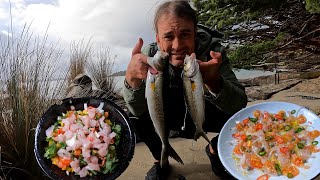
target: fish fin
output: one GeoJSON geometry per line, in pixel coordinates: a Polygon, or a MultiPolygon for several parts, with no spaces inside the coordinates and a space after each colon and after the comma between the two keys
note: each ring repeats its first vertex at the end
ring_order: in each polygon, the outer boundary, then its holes
{"type": "Polygon", "coordinates": [[[200,138],[201,135],[210,145],[211,143],[211,142],[207,136],[204,132],[205,131],[196,131],[195,136],[194,134],[194,139],[195,141],[200,138]]]}
{"type": "Polygon", "coordinates": [[[181,164],[184,165],[183,161],[182,160],[175,150],[170,146],[172,145],[169,145],[168,148],[168,153],[170,157],[174,159],[181,164]]]}

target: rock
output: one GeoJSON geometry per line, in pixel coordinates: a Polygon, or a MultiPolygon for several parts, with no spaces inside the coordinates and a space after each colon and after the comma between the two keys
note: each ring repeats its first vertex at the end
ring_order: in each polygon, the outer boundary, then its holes
{"type": "Polygon", "coordinates": [[[287,89],[291,88],[301,82],[303,80],[297,79],[290,79],[292,80],[287,80],[283,81],[279,84],[270,84],[266,85],[258,86],[247,87],[245,88],[247,96],[249,101],[258,100],[264,100],[268,99],[274,94],[287,89]]]}
{"type": "Polygon", "coordinates": [[[286,82],[281,82],[281,84],[275,85],[272,84],[268,85],[252,87],[247,87],[246,90],[249,99],[248,106],[259,103],[269,101],[278,101],[294,103],[307,108],[319,116],[320,116],[320,76],[316,79],[302,79],[290,80],[286,82]],[[256,99],[260,98],[260,100],[256,99]]]}
{"type": "Polygon", "coordinates": [[[316,78],[318,79],[312,79],[305,81],[302,82],[296,86],[291,89],[292,91],[305,92],[315,94],[320,94],[320,77],[316,78]]]}
{"type": "Polygon", "coordinates": [[[66,98],[72,98],[70,97],[76,98],[88,96],[92,91],[92,81],[89,76],[88,76],[84,74],[79,74],[73,79],[70,85],[69,85],[67,89],[67,93],[66,98]]]}
{"type": "Polygon", "coordinates": [[[243,79],[239,80],[241,84],[245,87],[252,86],[258,86],[265,85],[274,84],[278,83],[278,78],[279,80],[279,82],[282,83],[282,81],[290,79],[296,79],[300,77],[300,74],[298,73],[280,73],[276,75],[263,76],[247,79],[243,79]]]}

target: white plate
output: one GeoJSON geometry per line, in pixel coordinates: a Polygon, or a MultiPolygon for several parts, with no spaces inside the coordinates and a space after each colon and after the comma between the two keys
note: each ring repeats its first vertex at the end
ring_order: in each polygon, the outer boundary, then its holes
{"type": "MultiPolygon", "coordinates": [[[[243,109],[232,116],[226,123],[223,127],[220,133],[218,140],[218,153],[222,163],[228,172],[236,178],[242,180],[247,180],[251,179],[256,180],[260,176],[264,174],[263,172],[258,170],[254,170],[252,174],[248,175],[244,175],[239,167],[237,167],[236,163],[232,156],[234,146],[229,142],[233,140],[232,134],[236,131],[232,130],[235,126],[237,121],[241,121],[246,118],[253,117],[253,110],[267,111],[271,113],[276,113],[280,110],[283,110],[287,112],[292,110],[296,110],[294,116],[302,114],[307,118],[307,123],[312,123],[308,130],[313,130],[315,129],[320,130],[320,118],[315,114],[309,110],[301,106],[295,104],[284,102],[266,102],[264,103],[256,104],[243,109]]],[[[306,170],[299,167],[300,174],[292,179],[297,180],[304,180],[311,179],[317,176],[320,172],[320,152],[316,153],[313,153],[307,163],[311,168],[306,170]]],[[[290,179],[285,176],[270,176],[269,180],[283,180],[290,179]]],[[[320,142],[319,136],[316,140],[320,142]]]]}

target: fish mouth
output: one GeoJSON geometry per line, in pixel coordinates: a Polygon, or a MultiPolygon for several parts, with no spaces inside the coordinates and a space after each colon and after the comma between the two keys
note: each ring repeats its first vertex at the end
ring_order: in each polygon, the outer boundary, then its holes
{"type": "Polygon", "coordinates": [[[160,72],[156,69],[151,67],[149,67],[149,70],[151,74],[155,75],[159,73],[160,72]]]}

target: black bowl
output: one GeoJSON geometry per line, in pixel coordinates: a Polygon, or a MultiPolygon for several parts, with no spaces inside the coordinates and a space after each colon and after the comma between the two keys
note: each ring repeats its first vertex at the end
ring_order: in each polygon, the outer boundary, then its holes
{"type": "Polygon", "coordinates": [[[63,100],[62,104],[57,104],[53,105],[44,113],[39,122],[36,129],[35,136],[35,145],[34,150],[35,156],[39,165],[44,173],[49,177],[56,180],[61,179],[67,180],[70,179],[86,179],[99,180],[97,179],[111,180],[115,179],[121,175],[125,171],[129,164],[133,156],[136,141],[133,126],[127,114],[118,106],[114,103],[108,100],[101,98],[89,98],[71,98],[63,100]],[[55,165],[53,165],[50,159],[44,158],[45,148],[49,145],[46,141],[46,135],[45,131],[52,125],[57,121],[57,116],[61,116],[63,112],[66,113],[66,111],[70,110],[70,106],[73,105],[76,110],[84,110],[84,103],[86,103],[90,106],[99,107],[100,102],[104,102],[103,109],[109,112],[110,119],[113,123],[121,125],[122,128],[120,142],[117,147],[116,152],[117,152],[118,164],[113,173],[108,174],[104,175],[103,174],[95,176],[81,178],[73,173],[68,176],[65,171],[62,170],[55,165]]]}

